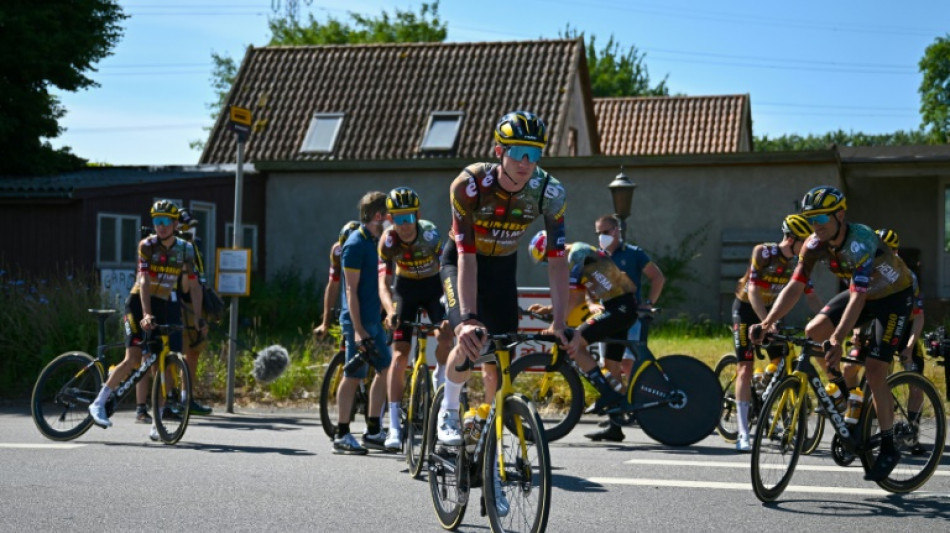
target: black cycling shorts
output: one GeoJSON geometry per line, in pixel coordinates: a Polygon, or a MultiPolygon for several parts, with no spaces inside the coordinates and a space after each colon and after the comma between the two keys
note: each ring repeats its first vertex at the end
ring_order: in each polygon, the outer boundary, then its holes
{"type": "MultiPolygon", "coordinates": [[[[627,340],[628,330],[638,321],[637,302],[634,293],[627,293],[605,301],[603,311],[590,318],[576,329],[589,345],[605,339],[618,340],[627,340]]],[[[627,347],[623,344],[607,343],[606,348],[605,358],[612,361],[621,362],[627,347]]]]}
{"type": "MultiPolygon", "coordinates": [[[[891,364],[895,352],[905,345],[911,321],[911,314],[913,306],[913,288],[909,287],[901,291],[879,299],[866,300],[856,323],[859,327],[869,323],[873,324],[872,341],[867,356],[891,364]]],[[[828,317],[836,326],[841,319],[850,297],[849,291],[843,291],[832,298],[819,313],[828,317]]]]}
{"type": "MultiPolygon", "coordinates": [[[[445,309],[442,304],[441,299],[443,293],[441,279],[437,276],[419,279],[396,276],[394,281],[393,290],[393,302],[398,319],[401,323],[417,321],[419,309],[425,310],[431,323],[437,325],[445,319],[445,309]]],[[[411,343],[412,327],[400,326],[393,333],[393,339],[411,343]]]]}
{"type": "MultiPolygon", "coordinates": [[[[487,256],[476,254],[477,270],[477,294],[476,309],[480,320],[486,327],[489,334],[503,334],[517,331],[519,324],[517,284],[517,253],[506,256],[487,256]]],[[[440,275],[448,305],[448,316],[451,326],[455,328],[462,322],[458,292],[458,254],[455,242],[450,240],[444,248],[441,258],[441,270],[440,275]]]]}
{"type": "MultiPolygon", "coordinates": [[[[737,361],[744,362],[753,361],[755,357],[754,350],[749,338],[749,326],[763,322],[755,312],[751,304],[735,298],[732,308],[733,334],[734,349],[737,361]]],[[[788,345],[783,343],[775,343],[766,348],[769,359],[773,360],[788,355],[788,345]]]]}
{"type": "MultiPolygon", "coordinates": [[[[125,334],[125,347],[139,347],[143,343],[145,333],[141,326],[141,321],[144,316],[140,295],[136,293],[129,295],[126,301],[125,312],[123,323],[125,334]]],[[[151,297],[151,310],[157,324],[180,324],[180,316],[179,303],[151,297]]],[[[169,349],[176,351],[181,351],[181,338],[179,335],[177,347],[173,345],[169,349]]]]}

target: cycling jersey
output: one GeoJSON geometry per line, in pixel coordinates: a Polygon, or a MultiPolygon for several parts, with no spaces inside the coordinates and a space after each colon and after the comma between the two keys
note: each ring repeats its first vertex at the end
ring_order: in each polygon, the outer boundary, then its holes
{"type": "Polygon", "coordinates": [[[538,166],[526,185],[519,192],[507,192],[498,183],[500,166],[492,163],[475,163],[467,167],[453,182],[450,188],[453,217],[453,229],[459,253],[474,253],[485,256],[507,256],[515,254],[521,237],[535,219],[543,216],[547,233],[547,257],[563,257],[565,248],[564,214],[566,207],[566,194],[562,184],[538,166]]]}
{"type": "MultiPolygon", "coordinates": [[[[764,243],[754,247],[749,266],[742,278],[738,281],[735,293],[736,299],[746,303],[750,303],[749,290],[757,291],[766,307],[770,307],[779,294],[792,277],[793,267],[789,264],[791,259],[784,256],[777,243],[764,243]]],[[[805,290],[806,294],[813,292],[810,281],[805,290]]]]}
{"type": "MultiPolygon", "coordinates": [[[[192,244],[179,237],[175,237],[172,246],[167,248],[163,245],[157,235],[152,235],[140,241],[138,249],[139,259],[137,272],[146,274],[151,297],[169,301],[177,286],[179,277],[183,272],[191,277],[195,276],[195,252],[192,244]]],[[[141,276],[139,276],[129,294],[139,294],[141,289],[141,276]]]]}
{"type": "Polygon", "coordinates": [[[830,271],[838,277],[844,279],[850,279],[849,292],[866,292],[868,300],[880,299],[899,292],[912,286],[911,271],[893,251],[882,242],[872,229],[865,225],[848,222],[844,227],[845,237],[840,247],[834,248],[827,242],[821,242],[814,233],[805,242],[800,253],[799,263],[792,276],[794,280],[807,283],[815,266],[819,261],[827,264],[830,271]]]}
{"type": "Polygon", "coordinates": [[[341,278],[342,268],[341,260],[342,252],[342,245],[338,243],[334,243],[330,251],[329,281],[334,282],[339,282],[341,278]]]}
{"type": "Polygon", "coordinates": [[[635,294],[637,289],[632,280],[602,251],[582,242],[574,242],[567,257],[570,267],[569,281],[571,289],[576,290],[585,289],[593,299],[607,301],[627,293],[635,294]]]}
{"type": "Polygon", "coordinates": [[[443,246],[443,242],[437,228],[432,222],[425,220],[418,220],[416,227],[417,234],[414,241],[410,243],[403,242],[396,231],[395,226],[385,230],[381,236],[378,251],[380,259],[380,269],[384,271],[386,275],[393,275],[393,266],[395,262],[395,275],[399,277],[417,279],[433,277],[439,274],[439,261],[443,246]]]}

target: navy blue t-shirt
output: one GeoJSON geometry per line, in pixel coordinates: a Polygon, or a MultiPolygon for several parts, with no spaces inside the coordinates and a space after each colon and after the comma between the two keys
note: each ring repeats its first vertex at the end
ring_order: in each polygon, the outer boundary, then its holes
{"type": "MultiPolygon", "coordinates": [[[[379,258],[376,243],[374,238],[365,225],[361,225],[358,230],[351,233],[343,245],[341,260],[344,277],[350,272],[359,272],[360,276],[357,288],[357,293],[362,323],[365,329],[374,324],[381,324],[381,312],[382,306],[378,290],[378,266],[379,258]]],[[[343,299],[343,308],[340,319],[341,325],[352,325],[344,282],[343,299]]]]}
{"type": "Polygon", "coordinates": [[[619,247],[610,257],[619,268],[633,281],[636,286],[636,296],[638,301],[641,301],[641,275],[644,268],[652,261],[644,250],[638,246],[626,243],[623,246],[619,247]]]}

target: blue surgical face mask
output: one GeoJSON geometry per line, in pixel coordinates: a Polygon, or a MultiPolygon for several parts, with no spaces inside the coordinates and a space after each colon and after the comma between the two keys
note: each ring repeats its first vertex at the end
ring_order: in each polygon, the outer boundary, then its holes
{"type": "Polygon", "coordinates": [[[606,250],[614,241],[614,237],[611,235],[600,234],[598,237],[599,244],[602,249],[606,250]]]}

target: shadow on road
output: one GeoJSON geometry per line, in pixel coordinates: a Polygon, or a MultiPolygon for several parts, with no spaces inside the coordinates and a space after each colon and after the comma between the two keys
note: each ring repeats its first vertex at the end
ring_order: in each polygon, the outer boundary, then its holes
{"type": "Polygon", "coordinates": [[[895,494],[879,497],[870,498],[863,502],[853,502],[834,500],[806,499],[785,500],[781,502],[764,504],[764,507],[791,513],[824,516],[846,516],[866,518],[881,517],[917,517],[939,519],[950,522],[950,494],[923,493],[895,494]]]}
{"type": "Polygon", "coordinates": [[[607,488],[598,483],[592,482],[586,479],[574,476],[558,473],[552,473],[552,485],[557,488],[570,492],[587,493],[598,493],[607,492],[607,488]]]}
{"type": "Polygon", "coordinates": [[[277,416],[230,415],[226,416],[203,416],[197,417],[192,415],[189,425],[213,427],[224,429],[232,429],[248,431],[256,430],[279,431],[295,431],[320,426],[312,420],[297,417],[277,416]]]}
{"type": "Polygon", "coordinates": [[[154,444],[111,442],[103,442],[101,441],[97,443],[107,446],[120,447],[153,447],[164,450],[176,449],[200,451],[212,453],[238,453],[261,454],[274,454],[288,456],[313,456],[317,454],[308,450],[274,447],[249,446],[222,444],[206,444],[194,442],[180,442],[173,446],[163,446],[159,444],[154,444]]]}

